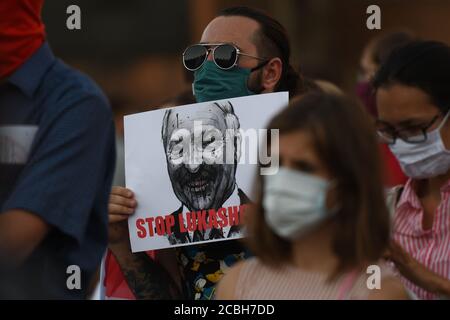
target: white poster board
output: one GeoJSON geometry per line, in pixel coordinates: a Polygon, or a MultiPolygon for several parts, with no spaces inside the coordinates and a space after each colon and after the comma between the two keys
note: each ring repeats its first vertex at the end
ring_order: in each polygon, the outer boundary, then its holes
{"type": "Polygon", "coordinates": [[[125,140],[125,165],[126,187],[134,191],[138,206],[134,214],[128,219],[132,251],[136,252],[241,238],[242,231],[239,225],[251,199],[259,158],[259,143],[265,128],[272,117],[288,104],[288,92],[281,92],[208,102],[152,111],[130,115],[124,118],[125,140]],[[251,138],[253,132],[259,132],[258,143],[252,143],[251,138]],[[210,161],[213,157],[223,159],[222,163],[210,161]],[[223,137],[223,141],[217,138],[217,134],[223,137]],[[236,133],[231,137],[230,132],[236,133]]]}

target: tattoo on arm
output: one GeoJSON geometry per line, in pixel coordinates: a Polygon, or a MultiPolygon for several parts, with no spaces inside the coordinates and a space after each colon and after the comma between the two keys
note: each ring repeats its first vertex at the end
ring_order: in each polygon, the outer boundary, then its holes
{"type": "Polygon", "coordinates": [[[143,252],[134,254],[130,252],[130,256],[123,263],[118,259],[121,268],[128,284],[137,299],[157,300],[182,299],[183,297],[179,289],[174,280],[161,264],[156,262],[143,252]]]}

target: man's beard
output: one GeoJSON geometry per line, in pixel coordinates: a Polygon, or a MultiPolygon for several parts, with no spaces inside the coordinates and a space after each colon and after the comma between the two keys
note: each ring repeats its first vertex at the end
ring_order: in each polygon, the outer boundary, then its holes
{"type": "Polygon", "coordinates": [[[260,94],[264,89],[265,88],[261,85],[262,79],[262,69],[261,69],[259,70],[253,71],[257,73],[256,74],[254,77],[250,77],[250,78],[247,84],[249,90],[254,93],[256,94],[260,94]]]}
{"type": "Polygon", "coordinates": [[[189,210],[198,210],[209,209],[213,206],[215,206],[215,202],[218,195],[217,187],[221,179],[218,179],[221,170],[223,176],[223,166],[209,165],[203,164],[196,173],[189,172],[184,166],[176,170],[173,175],[174,190],[177,196],[189,210]]]}

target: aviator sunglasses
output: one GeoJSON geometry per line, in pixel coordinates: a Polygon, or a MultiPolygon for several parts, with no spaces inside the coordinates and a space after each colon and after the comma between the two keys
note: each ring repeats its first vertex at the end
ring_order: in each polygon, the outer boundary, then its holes
{"type": "Polygon", "coordinates": [[[188,47],[183,54],[183,63],[186,69],[190,71],[195,71],[202,67],[207,59],[210,52],[212,52],[213,61],[217,67],[223,70],[229,70],[236,66],[239,56],[247,56],[262,61],[257,67],[252,69],[253,71],[266,65],[269,61],[269,60],[243,53],[239,48],[232,44],[224,43],[219,44],[196,44],[188,47]]]}

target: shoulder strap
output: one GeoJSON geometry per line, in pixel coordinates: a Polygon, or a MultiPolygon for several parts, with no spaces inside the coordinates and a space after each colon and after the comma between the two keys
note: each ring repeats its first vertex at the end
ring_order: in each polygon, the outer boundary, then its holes
{"type": "Polygon", "coordinates": [[[339,285],[337,300],[342,300],[347,299],[350,292],[356,282],[357,279],[359,274],[358,270],[354,270],[350,272],[344,277],[344,278],[340,286],[339,285]]]}

